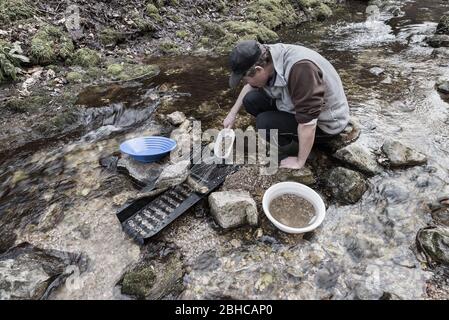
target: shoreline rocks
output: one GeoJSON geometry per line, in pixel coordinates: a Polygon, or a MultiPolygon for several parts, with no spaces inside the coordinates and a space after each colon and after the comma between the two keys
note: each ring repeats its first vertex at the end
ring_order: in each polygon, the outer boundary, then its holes
{"type": "Polygon", "coordinates": [[[388,140],[383,143],[382,150],[386,155],[389,160],[389,165],[393,167],[399,167],[419,165],[427,163],[427,157],[421,153],[417,152],[410,148],[397,141],[388,140]]]}
{"type": "Polygon", "coordinates": [[[334,197],[341,202],[345,204],[354,204],[360,200],[367,189],[367,183],[364,177],[359,173],[342,167],[338,167],[330,171],[327,180],[327,187],[329,188],[332,195],[334,197]]]}
{"type": "Polygon", "coordinates": [[[381,166],[379,165],[373,152],[366,147],[359,143],[356,142],[340,149],[335,152],[334,157],[354,167],[364,173],[371,175],[375,175],[380,173],[383,171],[381,166]]]}

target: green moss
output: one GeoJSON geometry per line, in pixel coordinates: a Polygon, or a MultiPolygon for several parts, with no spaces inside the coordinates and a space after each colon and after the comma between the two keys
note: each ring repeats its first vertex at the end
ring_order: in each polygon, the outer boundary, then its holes
{"type": "Polygon", "coordinates": [[[321,3],[315,10],[315,15],[318,21],[323,21],[332,16],[333,13],[331,8],[327,5],[325,3],[321,3]]]}
{"type": "MultiPolygon", "coordinates": [[[[214,46],[216,52],[225,53],[231,50],[238,41],[253,39],[264,43],[277,41],[279,38],[276,32],[273,31],[263,25],[253,21],[228,21],[221,24],[217,24],[205,22],[201,23],[204,31],[204,37],[211,40],[208,45],[214,46]]],[[[206,44],[200,42],[202,45],[206,44]]]]}
{"type": "Polygon", "coordinates": [[[202,37],[199,39],[199,43],[203,45],[204,46],[206,46],[210,44],[210,38],[208,37],[202,37]]]}
{"type": "Polygon", "coordinates": [[[29,96],[31,97],[19,98],[13,98],[7,101],[5,105],[5,108],[10,111],[19,113],[34,112],[44,106],[48,104],[51,100],[49,96],[29,96]]]}
{"type": "Polygon", "coordinates": [[[152,20],[156,22],[161,22],[162,20],[162,16],[161,18],[159,10],[154,4],[150,3],[146,5],[146,12],[148,16],[152,18],[152,20]]]}
{"type": "Polygon", "coordinates": [[[112,64],[107,67],[107,72],[110,76],[115,77],[116,77],[121,73],[123,72],[124,68],[125,67],[121,64],[112,64]]]}
{"type": "Polygon", "coordinates": [[[125,81],[142,77],[146,76],[150,77],[155,75],[159,72],[159,68],[155,65],[135,64],[125,63],[119,64],[115,63],[108,66],[106,70],[108,76],[114,79],[119,80],[125,81]]]}
{"type": "Polygon", "coordinates": [[[86,48],[81,48],[76,51],[73,57],[73,63],[84,67],[89,67],[97,65],[101,62],[101,55],[97,52],[93,50],[86,48]]]}
{"type": "Polygon", "coordinates": [[[17,43],[13,45],[10,43],[0,39],[0,83],[10,80],[17,80],[17,75],[20,70],[20,62],[28,62],[29,60],[28,58],[22,55],[22,51],[20,47],[17,43]]]}
{"type": "Polygon", "coordinates": [[[175,54],[179,53],[179,47],[176,43],[169,41],[164,41],[166,42],[162,42],[159,46],[160,51],[165,54],[175,54]]]}
{"type": "Polygon", "coordinates": [[[36,63],[43,64],[47,64],[52,63],[59,59],[64,61],[72,56],[74,49],[74,45],[68,34],[67,34],[58,28],[50,25],[44,25],[36,34],[32,39],[31,43],[30,52],[32,58],[36,63]]]}
{"type": "Polygon", "coordinates": [[[309,9],[317,6],[320,2],[317,0],[297,0],[299,5],[304,9],[309,9]]]}
{"type": "Polygon", "coordinates": [[[74,111],[66,111],[57,115],[50,120],[50,123],[58,130],[63,130],[68,126],[72,125],[73,124],[78,120],[78,116],[76,112],[74,111]]]}
{"type": "Polygon", "coordinates": [[[121,292],[128,295],[134,296],[140,299],[144,299],[148,294],[154,284],[156,277],[152,268],[148,267],[140,267],[126,273],[123,279],[122,283],[121,292]]]}
{"type": "Polygon", "coordinates": [[[0,25],[10,23],[19,20],[24,19],[31,18],[35,12],[35,9],[30,5],[28,1],[22,0],[0,0],[0,25]]]}
{"type": "Polygon", "coordinates": [[[83,80],[83,75],[81,73],[72,71],[70,72],[68,72],[66,76],[67,81],[71,83],[80,82],[83,80]]]}
{"type": "Polygon", "coordinates": [[[146,9],[147,14],[150,15],[155,14],[159,14],[159,10],[157,6],[152,3],[148,3],[150,4],[147,4],[146,9]]]}
{"type": "Polygon", "coordinates": [[[185,39],[189,37],[189,33],[185,30],[180,30],[176,32],[176,35],[178,38],[185,39]]]}
{"type": "Polygon", "coordinates": [[[288,1],[284,0],[261,0],[252,2],[248,7],[247,14],[246,18],[258,22],[270,29],[275,29],[283,25],[291,26],[298,22],[298,18],[294,9],[288,1]]]}
{"type": "Polygon", "coordinates": [[[99,37],[100,41],[104,46],[108,47],[112,47],[116,45],[118,43],[124,40],[124,34],[111,28],[104,28],[100,33],[99,37]]]}
{"type": "Polygon", "coordinates": [[[144,33],[153,32],[155,31],[155,27],[152,21],[147,20],[146,18],[135,15],[132,19],[135,25],[140,32],[144,33]]]}

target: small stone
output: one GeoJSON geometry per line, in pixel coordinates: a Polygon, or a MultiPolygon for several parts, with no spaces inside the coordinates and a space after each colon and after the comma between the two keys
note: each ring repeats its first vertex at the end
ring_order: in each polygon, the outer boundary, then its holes
{"type": "Polygon", "coordinates": [[[394,167],[409,166],[424,164],[427,162],[426,156],[420,153],[415,151],[408,147],[397,141],[388,140],[383,143],[382,149],[384,153],[385,153],[389,160],[390,165],[394,167]]]}
{"type": "Polygon", "coordinates": [[[379,76],[385,72],[386,71],[382,68],[378,67],[374,67],[369,70],[371,74],[376,75],[374,76],[379,76]]]}
{"type": "Polygon", "coordinates": [[[230,242],[230,243],[234,248],[238,248],[241,247],[241,241],[237,239],[232,239],[230,242]]]}
{"type": "Polygon", "coordinates": [[[86,196],[90,193],[90,189],[86,188],[81,190],[81,195],[85,197],[86,196]]]}
{"type": "Polygon", "coordinates": [[[167,119],[171,124],[176,126],[182,124],[186,119],[186,118],[185,114],[179,111],[176,111],[172,113],[168,115],[167,114],[167,119]]]}
{"type": "Polygon", "coordinates": [[[331,171],[328,177],[327,184],[333,196],[340,201],[346,204],[351,204],[355,203],[360,200],[363,195],[367,189],[367,185],[366,181],[363,176],[359,173],[342,167],[337,167],[331,171]]]}
{"type": "Polygon", "coordinates": [[[258,218],[257,207],[255,202],[248,192],[240,190],[233,190],[229,191],[213,192],[209,197],[209,202],[211,213],[214,218],[221,227],[226,229],[241,226],[247,223],[253,226],[258,224],[258,218]]]}
{"type": "Polygon", "coordinates": [[[382,169],[377,162],[376,157],[368,148],[359,143],[353,143],[339,150],[333,155],[338,159],[348,164],[353,166],[357,169],[367,174],[373,175],[381,173],[382,169]]]}

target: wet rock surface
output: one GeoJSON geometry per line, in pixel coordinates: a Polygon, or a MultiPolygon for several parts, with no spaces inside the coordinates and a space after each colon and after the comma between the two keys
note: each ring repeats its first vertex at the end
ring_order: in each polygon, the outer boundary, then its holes
{"type": "MultiPolygon", "coordinates": [[[[70,253],[53,250],[45,250],[35,247],[28,243],[23,243],[15,247],[0,255],[0,299],[31,299],[36,300],[49,298],[53,290],[64,284],[67,278],[75,271],[78,275],[87,269],[87,258],[81,254],[70,253]]],[[[71,282],[66,285],[71,285],[71,282]]]]}
{"type": "Polygon", "coordinates": [[[363,195],[367,189],[367,183],[364,177],[360,173],[341,167],[339,167],[332,170],[329,174],[327,178],[327,187],[330,188],[333,197],[334,197],[343,203],[350,204],[356,203],[363,195]]]}
{"type": "Polygon", "coordinates": [[[228,191],[214,192],[210,194],[208,199],[210,207],[211,213],[214,218],[221,227],[226,229],[240,226],[247,224],[254,226],[258,224],[258,214],[256,204],[254,200],[249,193],[243,190],[232,190],[228,191]]]}
{"type": "Polygon", "coordinates": [[[378,174],[382,172],[382,167],[377,163],[377,158],[373,152],[369,148],[358,142],[354,142],[343,148],[336,151],[334,157],[342,161],[347,164],[352,166],[364,173],[371,175],[378,174]]]}
{"type": "Polygon", "coordinates": [[[398,141],[394,140],[386,140],[382,146],[382,150],[386,155],[389,160],[390,166],[394,167],[398,167],[418,165],[425,164],[427,161],[427,157],[420,153],[415,151],[409,147],[404,145],[398,141]]]}
{"type": "Polygon", "coordinates": [[[134,160],[128,156],[123,156],[118,160],[117,165],[117,169],[124,172],[130,176],[138,185],[144,186],[155,182],[163,171],[164,170],[164,166],[158,163],[144,163],[134,160]]]}
{"type": "Polygon", "coordinates": [[[418,245],[419,247],[430,261],[430,262],[439,263],[449,266],[449,228],[439,227],[437,228],[431,228],[422,230],[418,233],[417,238],[418,245]]]}
{"type": "Polygon", "coordinates": [[[183,285],[182,280],[184,273],[184,267],[180,253],[171,244],[157,243],[151,243],[144,248],[141,259],[137,265],[125,273],[119,284],[122,294],[124,294],[139,299],[145,299],[150,300],[176,298],[178,294],[182,291],[183,285]]]}

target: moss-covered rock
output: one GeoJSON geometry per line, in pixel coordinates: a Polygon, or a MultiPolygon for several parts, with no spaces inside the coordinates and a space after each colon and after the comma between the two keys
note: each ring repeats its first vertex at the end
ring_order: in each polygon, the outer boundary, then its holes
{"type": "Polygon", "coordinates": [[[318,21],[323,21],[332,16],[333,14],[332,10],[327,4],[323,3],[321,3],[315,10],[315,16],[318,21]]]}
{"type": "Polygon", "coordinates": [[[310,0],[298,0],[298,4],[299,4],[301,8],[311,15],[312,17],[318,19],[316,20],[322,21],[328,18],[333,15],[332,9],[328,6],[334,2],[330,1],[310,0]]]}
{"type": "Polygon", "coordinates": [[[160,13],[158,7],[152,3],[148,3],[146,7],[146,14],[150,17],[155,21],[157,22],[161,22],[162,20],[162,16],[161,18],[160,13]]]}
{"type": "Polygon", "coordinates": [[[31,41],[30,54],[35,63],[42,64],[50,64],[58,60],[65,60],[73,55],[74,47],[73,43],[68,34],[64,32],[59,28],[51,25],[43,25],[32,39],[31,41]]]}
{"type": "Polygon", "coordinates": [[[116,64],[112,64],[107,67],[107,72],[110,76],[115,77],[119,76],[122,71],[124,70],[124,66],[121,64],[120,64],[114,63],[116,64]]]}
{"type": "Polygon", "coordinates": [[[17,20],[25,19],[30,18],[35,14],[35,10],[33,6],[27,1],[23,0],[0,0],[0,25],[1,25],[13,22],[17,20]]]}
{"type": "Polygon", "coordinates": [[[75,71],[71,71],[67,73],[66,78],[69,83],[71,83],[82,82],[83,78],[83,75],[80,73],[75,71]]]}
{"type": "Polygon", "coordinates": [[[94,50],[87,48],[81,48],[76,51],[73,56],[73,63],[77,65],[85,67],[89,67],[98,65],[101,61],[101,57],[100,53],[99,53],[94,50]]]}
{"type": "Polygon", "coordinates": [[[124,37],[123,33],[120,32],[111,28],[105,28],[100,32],[99,37],[100,41],[104,46],[109,47],[113,47],[118,43],[119,43],[124,40],[125,37],[124,37]]]}
{"type": "Polygon", "coordinates": [[[185,39],[189,37],[189,32],[185,30],[180,30],[176,32],[176,36],[179,38],[184,40],[185,39]]]}
{"type": "Polygon", "coordinates": [[[440,227],[436,228],[429,228],[418,231],[417,240],[419,248],[424,252],[430,262],[434,262],[444,264],[449,266],[449,228],[440,227]]]}
{"type": "Polygon", "coordinates": [[[121,289],[122,293],[127,295],[134,296],[140,299],[144,299],[148,294],[154,284],[156,277],[154,270],[149,265],[148,267],[142,266],[125,274],[123,280],[121,289]]]}
{"type": "Polygon", "coordinates": [[[5,103],[5,108],[10,111],[19,113],[34,112],[46,105],[50,102],[51,98],[48,96],[29,96],[31,97],[19,98],[16,97],[9,100],[5,103]]]}
{"type": "Polygon", "coordinates": [[[226,31],[226,35],[222,40],[220,44],[223,51],[227,51],[231,50],[234,45],[239,41],[252,39],[257,40],[263,43],[273,42],[279,39],[277,33],[269,29],[268,28],[253,21],[228,21],[223,24],[223,26],[226,31]]]}
{"type": "Polygon", "coordinates": [[[180,51],[179,45],[171,41],[168,40],[163,42],[159,45],[159,49],[162,53],[167,54],[178,54],[180,51]]]}
{"type": "Polygon", "coordinates": [[[275,29],[283,25],[293,25],[299,21],[298,17],[293,7],[289,1],[283,0],[261,0],[252,2],[248,7],[246,17],[251,20],[258,22],[270,29],[275,29]]]}
{"type": "Polygon", "coordinates": [[[108,66],[106,70],[108,76],[116,80],[120,80],[124,81],[138,78],[146,76],[150,77],[155,75],[160,71],[157,65],[134,64],[126,63],[119,64],[115,63],[108,66]]]}
{"type": "Polygon", "coordinates": [[[168,295],[179,292],[182,288],[182,280],[184,272],[182,260],[179,253],[174,252],[161,259],[153,260],[144,259],[139,265],[132,270],[127,272],[124,276],[121,282],[121,292],[124,294],[135,297],[139,299],[148,299],[152,300],[164,298],[168,295]]]}
{"type": "Polygon", "coordinates": [[[10,80],[17,80],[17,75],[20,70],[19,66],[21,62],[29,62],[28,58],[22,55],[22,51],[20,47],[17,43],[14,45],[8,42],[4,41],[0,39],[0,83],[10,80]]]}
{"type": "Polygon", "coordinates": [[[442,34],[449,35],[449,15],[445,15],[443,16],[442,16],[437,26],[436,32],[434,33],[438,34],[442,34]]]}

